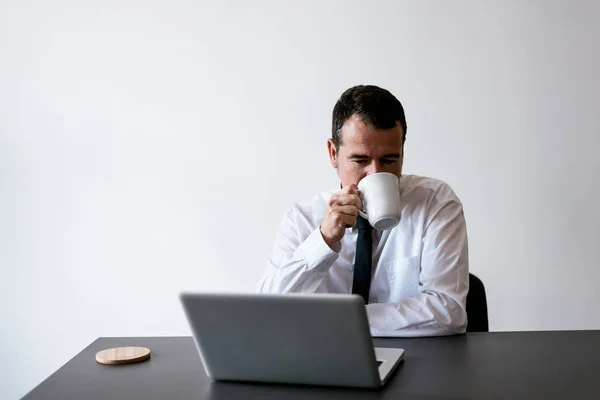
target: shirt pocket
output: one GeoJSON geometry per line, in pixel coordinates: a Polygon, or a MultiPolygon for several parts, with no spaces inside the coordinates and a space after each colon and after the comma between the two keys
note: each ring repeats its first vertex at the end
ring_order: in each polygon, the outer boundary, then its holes
{"type": "Polygon", "coordinates": [[[385,264],[385,268],[388,276],[389,292],[389,302],[394,303],[399,302],[402,298],[411,297],[417,294],[419,285],[420,266],[421,258],[420,254],[415,256],[398,258],[385,264]]]}

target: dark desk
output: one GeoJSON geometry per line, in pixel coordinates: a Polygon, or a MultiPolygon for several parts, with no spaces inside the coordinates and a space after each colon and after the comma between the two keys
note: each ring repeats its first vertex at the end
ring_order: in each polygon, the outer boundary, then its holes
{"type": "Polygon", "coordinates": [[[405,360],[393,375],[384,389],[372,391],[341,388],[283,385],[229,383],[213,382],[206,376],[192,339],[188,337],[158,338],[101,338],[95,341],[26,396],[26,399],[216,399],[413,399],[504,398],[508,399],[577,398],[600,399],[600,331],[483,333],[451,337],[408,339],[375,339],[378,347],[401,347],[406,349],[405,360]],[[101,349],[125,345],[141,345],[152,349],[152,359],[139,364],[120,366],[106,366],[95,363],[95,353],[101,349]]]}

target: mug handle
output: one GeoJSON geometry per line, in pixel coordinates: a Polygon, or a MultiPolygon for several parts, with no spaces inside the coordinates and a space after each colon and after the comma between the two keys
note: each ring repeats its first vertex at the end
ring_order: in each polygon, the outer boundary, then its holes
{"type": "MultiPolygon", "coordinates": [[[[360,216],[368,221],[368,216],[365,211],[359,210],[358,212],[360,216]]],[[[358,192],[360,197],[362,201],[364,201],[361,191],[359,190],[358,192]]],[[[364,207],[364,202],[363,205],[364,207]]]]}

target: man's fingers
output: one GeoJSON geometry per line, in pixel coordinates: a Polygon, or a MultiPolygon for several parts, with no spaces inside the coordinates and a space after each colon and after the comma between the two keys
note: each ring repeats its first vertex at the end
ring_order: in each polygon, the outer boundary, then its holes
{"type": "Polygon", "coordinates": [[[356,194],[359,192],[358,189],[357,185],[353,184],[352,184],[345,187],[337,193],[340,195],[351,194],[356,194]]]}
{"type": "Polygon", "coordinates": [[[340,206],[347,205],[352,205],[360,209],[362,209],[362,201],[358,195],[354,194],[345,194],[347,195],[342,195],[337,198],[335,204],[336,205],[340,206]]]}
{"type": "Polygon", "coordinates": [[[342,215],[342,226],[346,228],[350,228],[355,226],[356,224],[357,217],[353,215],[343,214],[342,215]]]}
{"type": "Polygon", "coordinates": [[[327,203],[328,207],[332,208],[337,205],[348,205],[352,204],[362,209],[362,201],[359,196],[360,192],[356,184],[352,184],[345,187],[338,192],[332,195],[332,196],[327,203]]]}
{"type": "Polygon", "coordinates": [[[356,206],[352,205],[339,205],[335,207],[334,207],[332,211],[338,212],[342,214],[355,217],[358,216],[358,209],[356,206]]]}
{"type": "Polygon", "coordinates": [[[344,206],[337,206],[331,210],[331,218],[333,218],[335,225],[342,227],[352,227],[355,225],[358,214],[358,210],[355,206],[349,205],[344,206]]]}
{"type": "Polygon", "coordinates": [[[339,196],[337,195],[333,195],[328,202],[328,206],[330,209],[334,207],[336,205],[339,198],[339,196]]]}

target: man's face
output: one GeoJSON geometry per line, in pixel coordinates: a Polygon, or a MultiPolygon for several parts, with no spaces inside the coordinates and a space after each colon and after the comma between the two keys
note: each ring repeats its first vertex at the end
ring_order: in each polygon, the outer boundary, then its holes
{"type": "Polygon", "coordinates": [[[402,127],[398,125],[390,129],[376,129],[365,124],[358,116],[354,115],[347,120],[342,128],[342,144],[337,151],[333,142],[330,138],[327,144],[331,163],[333,167],[338,169],[338,173],[343,187],[353,184],[357,184],[361,179],[368,175],[380,172],[388,172],[400,177],[402,168],[403,158],[402,127]]]}

